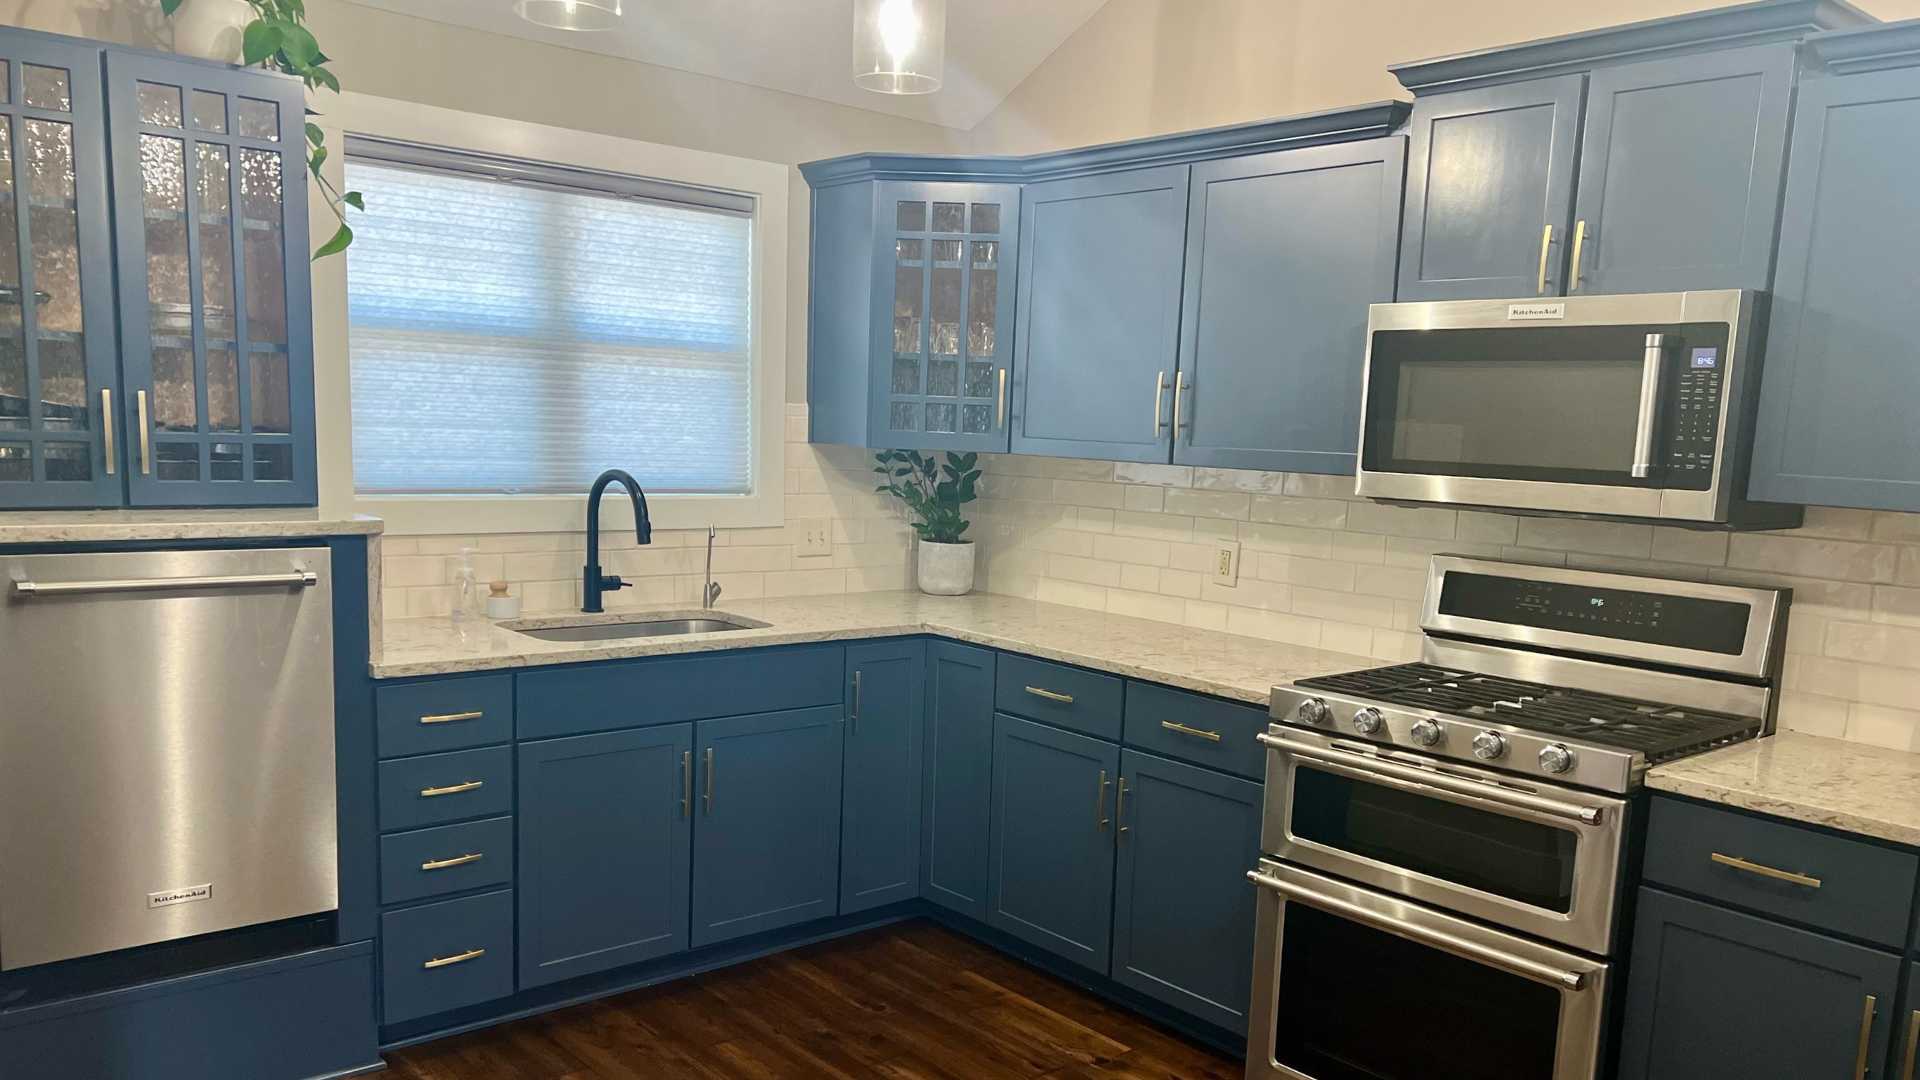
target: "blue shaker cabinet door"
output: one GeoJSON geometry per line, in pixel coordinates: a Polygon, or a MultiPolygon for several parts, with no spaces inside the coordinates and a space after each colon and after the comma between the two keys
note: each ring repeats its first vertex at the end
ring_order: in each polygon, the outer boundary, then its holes
{"type": "Polygon", "coordinates": [[[1113,909],[1114,833],[1113,815],[1120,757],[1117,745],[998,713],[995,718],[989,921],[996,928],[1102,974],[1108,973],[1113,909]]]}
{"type": "Polygon", "coordinates": [[[117,391],[105,114],[99,73],[100,51],[84,44],[16,31],[0,31],[0,60],[5,62],[0,99],[0,508],[83,508],[120,505],[123,497],[117,391]]]}
{"type": "Polygon", "coordinates": [[[848,647],[846,655],[849,689],[845,738],[839,911],[845,914],[919,896],[925,643],[916,639],[848,647]]]}
{"type": "Polygon", "coordinates": [[[1398,295],[1401,301],[1497,298],[1558,295],[1563,291],[1582,100],[1586,76],[1575,74],[1421,97],[1413,107],[1398,295]]]}
{"type": "Polygon", "coordinates": [[[987,917],[987,906],[996,654],[990,650],[936,639],[927,643],[927,688],[923,780],[922,896],[931,901],[984,922],[987,917]]]}
{"type": "Polygon", "coordinates": [[[1263,785],[1130,750],[1122,752],[1121,789],[1116,809],[1118,864],[1116,876],[1112,973],[1115,980],[1209,1022],[1240,1034],[1246,1032],[1254,942],[1255,890],[1243,875],[1258,863],[1263,785]]]}
{"type": "Polygon", "coordinates": [[[1020,253],[1018,362],[1014,371],[1013,452],[1163,463],[1168,460],[1178,336],[1189,170],[1183,164],[1032,184],[1025,189],[1020,253]]]}
{"type": "Polygon", "coordinates": [[[688,892],[692,798],[692,729],[684,724],[522,743],[519,749],[519,851],[518,904],[519,987],[544,985],[681,951],[688,945],[688,892]]]}
{"type": "Polygon", "coordinates": [[[1920,425],[1914,424],[1914,403],[1920,400],[1920,366],[1913,349],[1920,336],[1920,304],[1915,304],[1913,270],[1920,230],[1920,68],[1808,79],[1799,92],[1756,435],[1749,497],[1768,501],[1911,511],[1920,510],[1920,425]]]}
{"type": "Polygon", "coordinates": [[[1771,273],[1795,70],[1795,46],[1783,44],[1650,61],[1599,70],[1591,76],[1581,152],[1569,293],[1627,293],[1731,288],[1766,289],[1771,273]]]}
{"type": "Polygon", "coordinates": [[[868,446],[902,449],[1003,452],[1007,449],[1015,280],[1015,243],[1020,234],[1021,191],[1017,185],[934,182],[881,182],[876,189],[872,293],[875,310],[868,446]]]}
{"type": "Polygon", "coordinates": [[[835,705],[706,721],[696,724],[694,850],[692,944],[697,947],[833,915],[837,909],[842,778],[842,706],[835,705]]]}
{"type": "Polygon", "coordinates": [[[111,123],[124,387],[117,405],[126,421],[129,501],[133,506],[313,505],[317,498],[303,87],[292,77],[109,50],[107,61],[108,116],[111,123]]]}
{"type": "Polygon", "coordinates": [[[1355,467],[1368,304],[1393,300],[1406,139],[1393,137],[1203,163],[1193,167],[1186,262],[1173,461],[1177,464],[1352,475],[1355,467]]]}

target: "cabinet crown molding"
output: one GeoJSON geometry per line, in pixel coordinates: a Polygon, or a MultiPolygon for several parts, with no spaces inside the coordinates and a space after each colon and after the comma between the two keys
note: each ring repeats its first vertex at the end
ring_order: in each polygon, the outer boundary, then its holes
{"type": "Polygon", "coordinates": [[[1807,39],[1808,52],[1830,72],[1843,74],[1861,71],[1920,66],[1920,18],[1893,23],[1817,35],[1807,39]]]}

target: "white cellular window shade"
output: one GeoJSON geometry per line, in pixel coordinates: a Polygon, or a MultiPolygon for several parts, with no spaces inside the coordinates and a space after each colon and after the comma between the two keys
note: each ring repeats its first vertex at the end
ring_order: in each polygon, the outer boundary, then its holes
{"type": "Polygon", "coordinates": [[[651,493],[745,494],[753,491],[752,199],[740,195],[410,146],[349,139],[347,185],[366,194],[367,212],[354,216],[355,240],[347,255],[355,488],[365,495],[583,493],[604,468],[630,470],[651,493]]]}

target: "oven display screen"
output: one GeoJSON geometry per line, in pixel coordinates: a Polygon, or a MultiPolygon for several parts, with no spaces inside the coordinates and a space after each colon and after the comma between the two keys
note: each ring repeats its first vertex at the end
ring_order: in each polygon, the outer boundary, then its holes
{"type": "Polygon", "coordinates": [[[1743,651],[1750,608],[1735,602],[1455,572],[1446,574],[1439,603],[1439,614],[1738,656],[1743,651]]]}

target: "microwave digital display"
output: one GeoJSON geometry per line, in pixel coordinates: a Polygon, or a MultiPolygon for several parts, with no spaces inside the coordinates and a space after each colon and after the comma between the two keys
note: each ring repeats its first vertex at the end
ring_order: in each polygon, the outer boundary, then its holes
{"type": "Polygon", "coordinates": [[[1691,369],[1717,369],[1719,360],[1719,350],[1715,348],[1696,348],[1692,350],[1691,363],[1691,369]]]}

